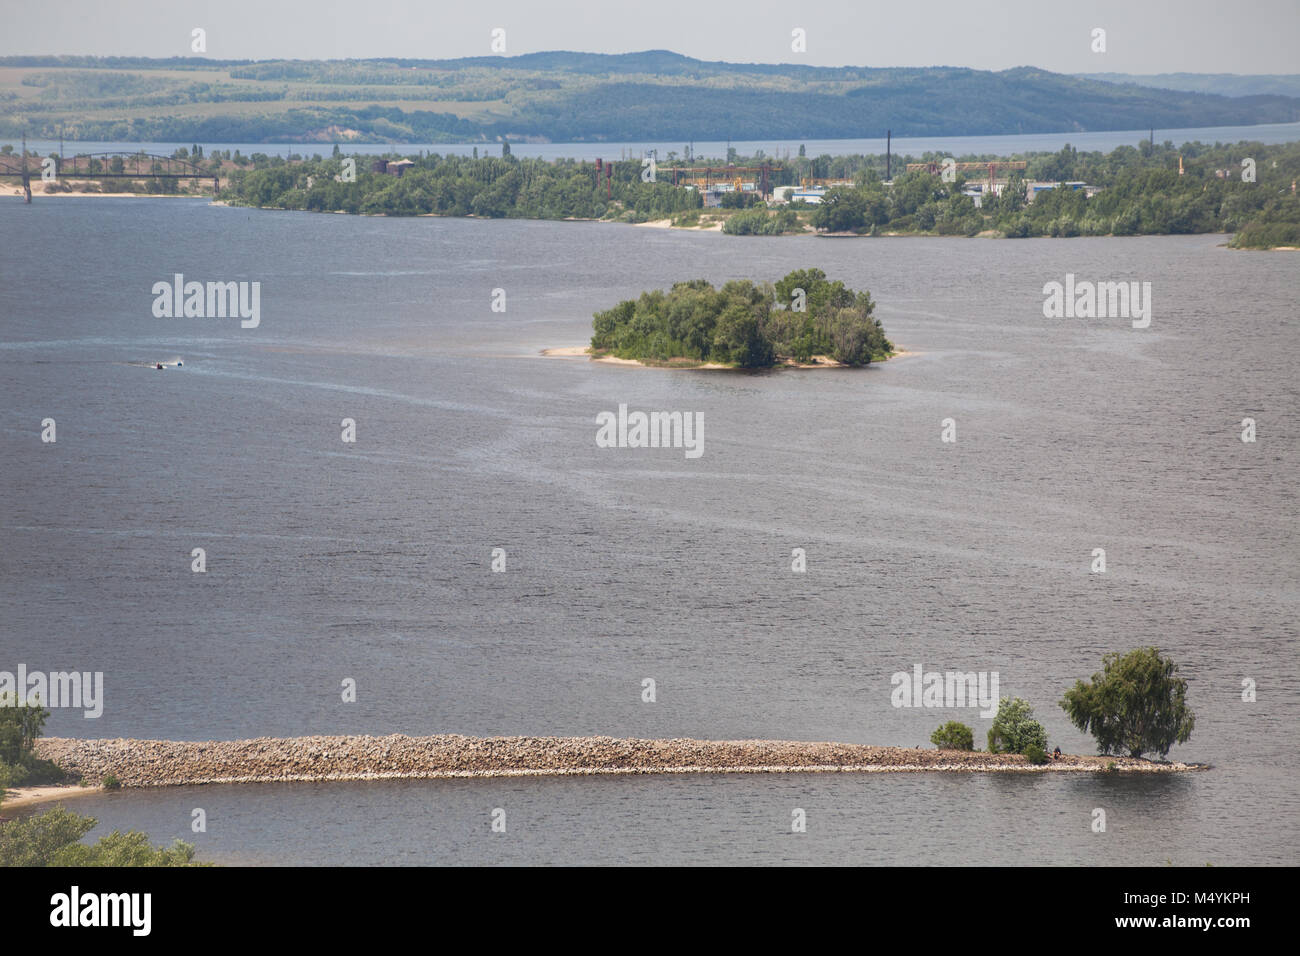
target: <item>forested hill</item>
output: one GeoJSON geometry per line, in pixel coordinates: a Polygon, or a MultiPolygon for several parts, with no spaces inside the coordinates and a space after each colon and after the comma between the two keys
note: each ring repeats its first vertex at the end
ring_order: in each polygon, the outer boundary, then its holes
{"type": "Polygon", "coordinates": [[[53,137],[89,140],[376,142],[675,140],[847,138],[880,136],[888,128],[898,136],[1003,134],[1117,129],[1170,128],[1300,121],[1300,98],[1275,94],[1235,97],[1106,82],[1023,67],[997,72],[948,67],[878,68],[708,62],[665,51],[607,55],[559,51],[514,56],[435,60],[252,61],[38,56],[0,58],[0,123],[0,137],[53,137]]]}

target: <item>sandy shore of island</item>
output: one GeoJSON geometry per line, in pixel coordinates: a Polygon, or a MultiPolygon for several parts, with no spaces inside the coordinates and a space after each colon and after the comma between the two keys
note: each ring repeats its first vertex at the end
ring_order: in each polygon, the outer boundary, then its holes
{"type": "Polygon", "coordinates": [[[1069,755],[1036,767],[1020,755],[898,748],[825,742],[762,740],[629,739],[606,737],[471,737],[452,734],[432,736],[321,736],[197,742],[122,739],[100,740],[45,738],[38,742],[37,754],[91,780],[114,774],[126,788],[228,783],[561,776],[616,774],[767,773],[1056,772],[1180,772],[1204,768],[1193,765],[1111,757],[1069,755]]]}
{"type": "Polygon", "coordinates": [[[0,812],[20,807],[44,803],[57,802],[65,799],[104,792],[101,786],[82,786],[74,784],[9,788],[5,793],[3,800],[0,804],[0,812]]]}
{"type": "Polygon", "coordinates": [[[674,226],[672,218],[667,218],[632,224],[638,227],[644,228],[667,229],[674,229],[701,232],[721,232],[723,227],[723,221],[719,220],[691,225],[674,226]]]}
{"type": "MultiPolygon", "coordinates": [[[[204,194],[199,193],[191,194],[164,194],[121,192],[93,192],[81,190],[45,192],[37,182],[32,185],[32,200],[52,198],[146,198],[155,199],[178,198],[205,198],[204,194]]],[[[0,188],[0,195],[24,198],[22,186],[13,188],[6,186],[0,188]]]]}
{"type": "MultiPolygon", "coordinates": [[[[607,355],[592,357],[588,346],[572,346],[542,349],[540,354],[545,357],[557,357],[588,358],[593,361],[609,364],[661,368],[677,368],[695,370],[735,370],[734,366],[715,363],[691,364],[679,364],[667,363],[658,365],[607,355]]],[[[850,367],[834,361],[827,356],[814,356],[815,361],[808,363],[797,363],[792,361],[778,362],[775,368],[806,369],[845,369],[850,367]]],[[[896,349],[887,361],[921,354],[901,348],[896,349]]]]}

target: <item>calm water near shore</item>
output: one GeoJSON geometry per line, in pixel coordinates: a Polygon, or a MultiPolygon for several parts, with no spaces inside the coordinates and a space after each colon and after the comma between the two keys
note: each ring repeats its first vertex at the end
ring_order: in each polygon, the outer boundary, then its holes
{"type": "Polygon", "coordinates": [[[49,735],[203,740],[324,733],[606,734],[637,737],[778,738],[921,746],[940,722],[962,719],[982,742],[990,722],[971,710],[892,708],[890,676],[921,662],[927,670],[998,671],[1001,694],[1026,697],[1063,751],[1093,751],[1056,704],[1067,686],[1099,669],[1102,654],[1154,642],[1182,665],[1198,720],[1192,741],[1169,756],[1216,765],[1210,773],[1132,777],[935,775],[607,778],[251,785],[135,791],[77,799],[73,808],[113,827],[194,840],[206,859],[268,863],[686,862],[1272,864],[1300,862],[1300,800],[1290,745],[1297,707],[1297,254],[1230,252],[1220,236],[1047,240],[741,238],[605,224],[340,217],[215,207],[201,200],[0,201],[0,520],[0,669],[104,671],[106,706],[96,721],[56,709],[49,735]],[[616,367],[537,353],[587,340],[592,311],[680,279],[775,278],[809,265],[872,293],[889,336],[916,354],[865,370],[716,373],[616,367]],[[261,281],[261,326],[242,330],[237,319],[154,319],[151,286],[179,272],[191,280],[261,281]],[[1042,285],[1065,278],[1152,283],[1151,328],[1120,319],[1044,319],[1042,285]],[[597,448],[595,416],[619,406],[704,413],[704,451],[597,448]],[[808,834],[789,833],[792,808],[808,810],[808,834]],[[207,810],[208,834],[189,833],[191,808],[207,810]],[[807,548],[808,573],[789,572],[793,547],[807,548]],[[957,420],[957,444],[940,443],[940,419],[957,420]],[[1258,420],[1259,442],[1240,442],[1242,418],[1258,420]],[[1106,548],[1107,574],[1089,574],[1094,547],[1106,548]],[[506,835],[488,829],[492,808],[507,809],[506,835]],[[357,443],[340,442],[340,419],[356,419],[357,443]],[[39,442],[45,417],[57,419],[57,444],[39,442]],[[207,549],[207,573],[190,572],[193,548],[207,549]],[[508,552],[506,574],[488,570],[495,547],[508,552]],[[1090,832],[1093,808],[1107,810],[1107,833],[1090,832]],[[356,679],[357,703],[340,701],[343,679],[356,679]],[[1258,700],[1242,702],[1242,678],[1256,680],[1258,700]],[[645,677],[656,679],[657,702],[640,700],[645,677]],[[506,312],[490,310],[494,288],[506,290],[506,312]]]}

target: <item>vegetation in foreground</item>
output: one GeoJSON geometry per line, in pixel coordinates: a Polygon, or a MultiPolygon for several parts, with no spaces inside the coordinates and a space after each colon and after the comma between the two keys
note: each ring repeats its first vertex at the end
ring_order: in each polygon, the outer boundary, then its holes
{"type": "MultiPolygon", "coordinates": [[[[0,866],[138,867],[204,865],[195,862],[195,847],[177,839],[170,848],[152,846],[146,833],[114,831],[91,846],[78,842],[97,825],[97,819],[73,813],[58,805],[38,815],[0,823],[0,866]]],[[[17,705],[17,694],[0,694],[0,804],[8,787],[71,783],[75,779],[50,761],[37,759],[33,748],[49,714],[36,700],[17,705]]]]}
{"type": "Polygon", "coordinates": [[[205,865],[194,861],[196,847],[177,839],[170,848],[156,847],[150,844],[147,834],[137,831],[110,833],[91,846],[78,842],[98,824],[95,818],[75,814],[60,805],[41,814],[0,824],[0,866],[48,867],[53,866],[94,867],[161,867],[205,865]]]}
{"type": "Polygon", "coordinates": [[[594,315],[591,352],[651,363],[714,363],[745,368],[770,367],[783,361],[806,363],[821,355],[844,365],[861,366],[886,358],[894,351],[878,319],[873,318],[874,304],[868,291],[854,292],[839,281],[830,281],[821,269],[803,269],[791,273],[775,284],[733,279],[717,290],[703,278],[674,284],[669,292],[651,291],[594,315]]]}

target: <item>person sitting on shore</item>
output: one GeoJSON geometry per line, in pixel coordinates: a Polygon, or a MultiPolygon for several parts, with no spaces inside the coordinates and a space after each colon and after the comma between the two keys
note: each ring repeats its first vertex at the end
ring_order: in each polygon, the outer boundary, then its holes
{"type": "Polygon", "coordinates": [[[1062,758],[1062,753],[1058,745],[1054,750],[1052,756],[1054,760],[1058,760],[1062,758]]]}

